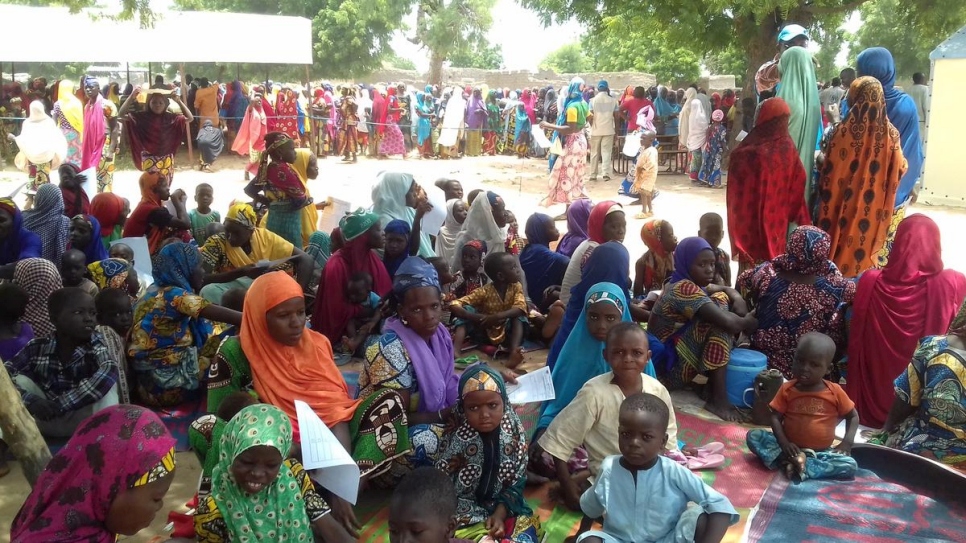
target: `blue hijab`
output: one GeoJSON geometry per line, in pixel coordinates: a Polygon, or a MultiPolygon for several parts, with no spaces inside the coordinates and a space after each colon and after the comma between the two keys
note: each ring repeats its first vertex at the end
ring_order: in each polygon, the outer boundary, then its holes
{"type": "MultiPolygon", "coordinates": [[[[426,140],[431,137],[432,129],[432,122],[430,117],[417,116],[417,131],[418,145],[422,146],[426,140]]],[[[426,115],[431,115],[434,111],[434,106],[431,94],[419,92],[417,95],[417,106],[420,112],[426,115]]]]}
{"type": "MultiPolygon", "coordinates": [[[[23,227],[23,219],[21,211],[10,198],[0,198],[0,209],[8,213],[12,219],[12,223],[9,235],[0,241],[0,265],[11,264],[26,258],[42,258],[42,245],[41,238],[36,234],[23,227]]],[[[99,243],[99,235],[95,235],[99,243]]]]}
{"type": "Polygon", "coordinates": [[[567,339],[584,309],[584,302],[591,287],[599,283],[610,283],[628,288],[630,283],[629,274],[630,264],[629,253],[624,245],[616,241],[612,241],[597,246],[582,268],[582,277],[580,282],[571,289],[571,297],[568,303],[563,320],[548,354],[547,364],[552,371],[567,339]]]}
{"type": "MultiPolygon", "coordinates": [[[[146,296],[156,292],[163,287],[173,287],[182,289],[191,294],[196,294],[191,284],[191,277],[197,267],[201,267],[201,256],[197,247],[183,242],[175,242],[164,246],[159,252],[152,257],[155,284],[150,287],[146,296]]],[[[203,348],[211,331],[208,321],[200,317],[182,316],[188,320],[195,346],[199,349],[203,348]]],[[[165,312],[169,315],[173,313],[170,311],[165,312]]]]}
{"type": "Polygon", "coordinates": [[[108,252],[103,243],[100,236],[101,228],[99,221],[92,215],[75,216],[73,220],[81,217],[92,227],[92,234],[90,243],[85,247],[71,247],[83,251],[88,265],[105,260],[109,258],[108,252]]]}
{"type": "Polygon", "coordinates": [[[536,213],[527,220],[525,231],[528,244],[521,252],[519,257],[521,266],[525,275],[528,294],[531,300],[542,308],[542,302],[546,288],[561,284],[570,260],[566,255],[553,252],[549,247],[550,239],[546,233],[554,223],[552,217],[541,213],[536,213]]]}
{"type": "Polygon", "coordinates": [[[401,265],[409,256],[410,248],[412,241],[410,238],[411,230],[409,223],[401,219],[395,219],[386,224],[383,232],[387,235],[392,234],[405,236],[408,241],[403,254],[393,258],[388,257],[384,253],[383,262],[390,278],[393,278],[401,265]]]}
{"type": "MultiPolygon", "coordinates": [[[[630,322],[631,318],[625,289],[612,283],[597,283],[589,288],[583,300],[583,307],[572,331],[568,334],[561,350],[560,361],[552,370],[555,398],[545,403],[537,427],[546,428],[561,411],[572,402],[582,386],[591,379],[607,372],[611,369],[603,356],[605,342],[599,341],[590,335],[587,325],[587,310],[591,304],[609,303],[617,307],[622,313],[621,322],[630,322]]],[[[652,363],[649,361],[645,369],[646,374],[656,378],[652,363]]]]}
{"type": "Polygon", "coordinates": [[[920,175],[924,160],[924,154],[920,136],[918,111],[914,101],[911,97],[895,87],[896,70],[892,55],[887,49],[880,47],[872,47],[860,53],[857,58],[857,71],[859,76],[870,76],[878,79],[883,88],[888,119],[899,132],[903,155],[908,163],[908,169],[900,180],[896,193],[895,206],[897,208],[906,203],[920,175]]]}
{"type": "Polygon", "coordinates": [[[531,124],[524,105],[521,103],[515,107],[515,120],[514,143],[519,144],[520,143],[521,134],[525,134],[529,135],[531,124]]]}
{"type": "Polygon", "coordinates": [[[674,283],[686,279],[690,280],[689,271],[690,267],[701,251],[708,250],[713,250],[709,243],[701,237],[688,237],[679,242],[674,252],[674,271],[670,279],[669,283],[674,283]]]}
{"type": "MultiPolygon", "coordinates": [[[[558,112],[557,125],[566,125],[566,112],[568,107],[573,104],[583,100],[583,96],[580,89],[584,82],[581,78],[575,77],[570,83],[562,105],[558,112]]],[[[552,171],[558,155],[551,153],[549,155],[549,170],[552,171]]],[[[553,132],[552,141],[556,140],[560,137],[557,131],[553,132]]]]}

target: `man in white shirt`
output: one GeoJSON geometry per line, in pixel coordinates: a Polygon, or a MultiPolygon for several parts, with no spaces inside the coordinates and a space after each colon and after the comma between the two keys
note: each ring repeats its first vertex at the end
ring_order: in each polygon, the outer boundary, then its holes
{"type": "Polygon", "coordinates": [[[926,82],[924,74],[918,72],[913,74],[913,85],[909,90],[908,95],[912,98],[916,105],[919,117],[919,129],[920,137],[924,139],[926,134],[926,128],[927,112],[929,108],[929,87],[924,83],[926,82]]]}
{"type": "Polygon", "coordinates": [[[590,112],[589,121],[591,128],[590,153],[590,181],[596,181],[598,170],[598,161],[602,159],[601,166],[603,180],[609,180],[612,169],[612,153],[616,128],[616,121],[618,109],[618,100],[611,96],[607,81],[602,80],[597,84],[598,92],[591,100],[589,108],[590,112]]]}
{"type": "Polygon", "coordinates": [[[833,123],[837,123],[841,121],[839,109],[839,105],[846,92],[842,87],[842,83],[840,77],[834,77],[831,82],[830,86],[819,93],[820,102],[822,107],[833,123]]]}

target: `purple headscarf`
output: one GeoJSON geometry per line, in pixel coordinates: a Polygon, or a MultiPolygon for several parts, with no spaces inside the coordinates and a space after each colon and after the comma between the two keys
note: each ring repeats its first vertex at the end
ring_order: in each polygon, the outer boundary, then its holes
{"type": "Polygon", "coordinates": [[[592,209],[592,202],[588,199],[578,199],[571,204],[567,211],[567,233],[563,236],[558,244],[556,251],[569,257],[571,257],[578,246],[589,237],[587,231],[590,213],[592,209]]]}
{"type": "Polygon", "coordinates": [[[689,268],[702,250],[713,250],[707,241],[699,237],[690,237],[684,239],[679,242],[674,252],[674,270],[669,283],[675,283],[682,280],[691,279],[689,275],[689,268]]]}

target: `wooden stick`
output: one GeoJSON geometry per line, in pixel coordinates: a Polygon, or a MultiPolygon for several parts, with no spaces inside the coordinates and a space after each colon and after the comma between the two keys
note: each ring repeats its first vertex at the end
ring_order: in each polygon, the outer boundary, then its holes
{"type": "Polygon", "coordinates": [[[13,453],[22,464],[24,475],[32,487],[51,457],[49,449],[40,432],[34,419],[24,405],[20,394],[5,368],[0,363],[0,429],[3,433],[3,438],[13,453]]]}
{"type": "MultiPolygon", "coordinates": [[[[180,63],[180,69],[181,93],[182,101],[188,108],[187,99],[186,83],[184,63],[180,63]]],[[[189,153],[189,162],[193,165],[193,144],[191,134],[190,123],[185,123],[187,144],[189,153]]]]}
{"type": "Polygon", "coordinates": [[[312,118],[312,91],[309,68],[309,65],[305,65],[306,85],[306,105],[306,119],[308,120],[306,130],[308,135],[309,147],[315,155],[318,151],[315,147],[314,129],[313,131],[314,120],[312,118]]]}

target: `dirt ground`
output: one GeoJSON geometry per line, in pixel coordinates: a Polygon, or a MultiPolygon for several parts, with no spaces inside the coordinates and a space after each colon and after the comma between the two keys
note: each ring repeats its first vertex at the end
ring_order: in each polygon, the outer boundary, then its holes
{"type": "MultiPolygon", "coordinates": [[[[441,160],[398,159],[372,160],[361,158],[357,164],[342,164],[338,158],[331,157],[320,161],[320,177],[309,185],[316,201],[331,196],[351,202],[354,207],[365,207],[371,204],[371,188],[379,171],[394,170],[412,173],[419,183],[429,186],[436,179],[446,177],[460,180],[466,193],[476,188],[483,188],[497,192],[507,201],[507,208],[516,214],[522,235],[527,216],[538,211],[554,215],[564,212],[562,204],[548,209],[537,206],[547,191],[548,174],[546,160],[524,160],[502,156],[441,160]]],[[[699,217],[705,212],[717,212],[726,218],[725,197],[726,191],[695,187],[683,175],[661,174],[658,179],[659,196],[654,203],[656,217],[670,221],[679,239],[697,234],[699,217]]],[[[196,184],[209,182],[214,188],[215,202],[213,207],[224,215],[232,199],[245,199],[243,169],[248,160],[228,152],[215,163],[213,174],[190,169],[187,153],[177,158],[180,167],[174,177],[173,188],[183,188],[189,195],[189,209],[194,206],[192,198],[196,184]]],[[[168,511],[188,501],[194,493],[201,470],[192,452],[178,454],[178,470],[164,507],[150,528],[124,541],[143,542],[159,540],[168,511]]],[[[962,247],[959,238],[966,226],[966,210],[916,205],[909,212],[926,214],[936,221],[943,235],[944,259],[947,267],[966,271],[966,252],[954,250],[962,247]]],[[[17,462],[11,462],[12,472],[0,481],[0,543],[9,541],[9,525],[29,491],[17,462]]],[[[636,206],[628,210],[627,233],[624,241],[634,261],[644,253],[644,247],[639,235],[643,221],[633,217],[641,210],[636,206]]],[[[612,199],[625,203],[630,199],[616,195],[620,176],[614,174],[610,181],[587,182],[586,189],[593,201],[612,199]]],[[[138,171],[122,170],[115,174],[114,191],[136,203],[139,199],[138,171]]],[[[9,194],[27,180],[24,174],[8,168],[0,172],[0,196],[9,194]]],[[[527,367],[538,367],[547,351],[528,354],[527,367]]],[[[562,234],[567,226],[563,221],[557,225],[562,234]]],[[[727,234],[723,248],[730,251],[727,234]]],[[[18,194],[17,202],[23,204],[23,196],[18,194]]]]}

